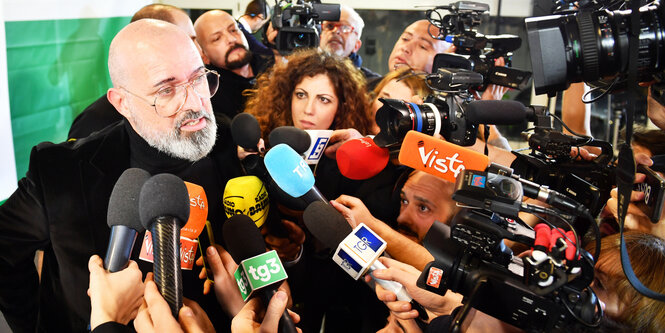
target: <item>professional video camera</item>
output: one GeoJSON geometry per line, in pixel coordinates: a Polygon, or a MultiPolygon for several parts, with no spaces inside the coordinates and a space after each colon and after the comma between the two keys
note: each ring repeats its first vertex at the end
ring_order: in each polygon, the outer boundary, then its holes
{"type": "Polygon", "coordinates": [[[340,16],[340,4],[323,4],[317,1],[306,2],[302,0],[294,0],[292,3],[281,0],[275,4],[275,12],[272,19],[273,26],[278,32],[275,43],[277,49],[280,53],[285,55],[290,53],[297,48],[310,48],[319,46],[319,34],[320,30],[318,26],[321,21],[338,21],[340,16]]]}
{"type": "Polygon", "coordinates": [[[582,136],[571,136],[554,129],[552,125],[552,118],[560,120],[556,117],[552,117],[546,109],[541,107],[536,109],[535,117],[529,119],[535,125],[531,132],[522,133],[527,141],[531,150],[529,154],[515,153],[516,159],[512,165],[514,172],[524,178],[537,183],[547,185],[552,189],[565,194],[588,207],[592,216],[597,216],[608,199],[615,180],[614,172],[615,168],[611,163],[613,156],[613,149],[610,143],[582,136]],[[601,154],[591,162],[571,156],[574,147],[592,146],[601,148],[601,154]]]}
{"type": "MultiPolygon", "coordinates": [[[[495,60],[500,57],[504,57],[507,66],[511,65],[512,52],[521,46],[521,37],[505,34],[496,36],[484,35],[474,31],[482,21],[482,17],[488,14],[489,8],[487,4],[468,1],[459,1],[446,6],[439,6],[426,11],[429,22],[439,30],[437,35],[432,35],[432,29],[429,31],[433,38],[445,40],[452,43],[456,48],[456,54],[465,55],[470,64],[470,69],[482,75],[484,79],[482,84],[471,88],[475,90],[483,91],[487,84],[495,84],[517,89],[524,89],[529,81],[531,73],[508,67],[495,66],[495,60]],[[449,10],[451,14],[443,15],[442,10],[449,10]]],[[[435,58],[433,68],[451,67],[456,68],[466,68],[466,64],[461,67],[456,67],[457,60],[451,60],[452,55],[440,54],[435,58]]]]}
{"type": "MultiPolygon", "coordinates": [[[[547,93],[551,95],[568,88],[571,83],[583,81],[610,91],[615,87],[620,86],[627,76],[630,50],[629,41],[632,11],[616,9],[625,7],[626,1],[610,1],[607,7],[598,1],[585,1],[586,6],[573,13],[527,18],[525,21],[533,69],[535,90],[537,94],[547,93]]],[[[665,42],[665,10],[658,0],[641,7],[639,13],[639,29],[633,33],[639,38],[639,48],[637,52],[637,78],[639,82],[663,81],[663,66],[665,59],[663,46],[665,42]]],[[[653,94],[661,104],[665,104],[661,97],[664,90],[662,85],[656,85],[651,87],[659,92],[653,94]]]]}
{"type": "Polygon", "coordinates": [[[594,277],[594,259],[590,254],[577,246],[580,241],[572,229],[567,232],[544,223],[538,224],[534,230],[516,217],[508,218],[519,210],[544,212],[550,214],[557,214],[554,210],[522,204],[522,190],[521,183],[512,178],[486,172],[464,170],[457,181],[453,199],[467,205],[476,206],[480,209],[464,208],[452,219],[449,236],[431,237],[429,232],[425,239],[436,239],[436,243],[426,243],[427,247],[433,248],[434,261],[428,264],[417,281],[419,287],[443,296],[447,290],[462,294],[464,306],[453,320],[454,325],[460,326],[471,307],[528,332],[553,332],[578,331],[579,327],[597,325],[603,313],[598,300],[589,286],[594,277]],[[531,253],[519,258],[502,242],[505,238],[534,249],[531,253]]]}
{"type": "Polygon", "coordinates": [[[480,84],[483,80],[482,75],[466,69],[438,68],[436,73],[427,75],[426,82],[436,93],[425,97],[425,103],[420,105],[413,103],[409,103],[394,99],[379,99],[384,105],[377,111],[375,119],[380,129],[373,141],[380,147],[386,147],[390,148],[399,147],[406,134],[410,129],[430,135],[439,133],[448,141],[459,145],[466,146],[474,144],[477,133],[477,126],[466,119],[464,107],[473,100],[472,94],[468,91],[470,87],[480,84]]]}

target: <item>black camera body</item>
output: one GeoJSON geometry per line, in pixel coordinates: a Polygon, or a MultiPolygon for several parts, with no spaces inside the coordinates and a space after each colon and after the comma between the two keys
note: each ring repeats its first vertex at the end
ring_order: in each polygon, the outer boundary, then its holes
{"type": "MultiPolygon", "coordinates": [[[[567,89],[571,83],[583,81],[597,86],[606,85],[607,79],[621,79],[627,76],[629,53],[628,38],[630,34],[631,18],[631,10],[621,10],[597,9],[593,6],[583,8],[574,13],[527,18],[525,22],[534,77],[535,94],[551,94],[567,89]]],[[[662,81],[665,58],[665,9],[658,1],[639,8],[639,31],[635,32],[639,40],[639,46],[637,64],[637,78],[639,82],[662,81]]]]}
{"type": "Polygon", "coordinates": [[[457,67],[456,62],[449,59],[448,55],[443,55],[434,61],[433,72],[438,68],[464,68],[472,70],[482,75],[484,79],[483,83],[471,88],[482,92],[488,84],[495,84],[517,89],[524,89],[529,82],[532,73],[508,67],[495,67],[495,60],[500,57],[504,57],[507,66],[511,65],[512,52],[518,49],[521,45],[521,38],[517,36],[504,34],[495,36],[485,35],[476,32],[475,28],[482,22],[482,18],[488,14],[490,5],[468,1],[459,1],[446,6],[440,6],[426,12],[430,23],[439,29],[439,35],[434,38],[445,39],[456,47],[455,53],[464,57],[468,60],[469,67],[457,67]],[[449,10],[450,14],[442,16],[437,10],[449,10]]]}
{"type": "Polygon", "coordinates": [[[428,135],[441,134],[447,141],[462,146],[469,146],[474,144],[477,136],[477,125],[467,120],[464,107],[474,99],[468,91],[469,87],[482,83],[482,75],[469,70],[456,68],[438,68],[436,74],[431,74],[426,77],[427,84],[436,92],[426,97],[423,104],[408,103],[400,100],[390,99],[378,99],[384,104],[377,112],[375,118],[380,130],[373,141],[380,147],[386,147],[392,150],[398,149],[409,130],[414,130],[428,135]]]}
{"type": "MultiPolygon", "coordinates": [[[[426,266],[416,284],[421,288],[442,295],[449,290],[463,295],[465,304],[500,320],[530,332],[568,332],[583,325],[575,319],[580,318],[587,324],[598,321],[602,311],[596,312],[599,305],[595,296],[588,287],[593,279],[593,259],[586,251],[580,250],[581,258],[558,266],[555,260],[543,260],[536,265],[533,260],[517,258],[510,249],[503,246],[502,239],[512,239],[529,246],[534,246],[533,230],[518,220],[506,219],[484,210],[473,210],[464,208],[453,219],[449,237],[438,242],[435,260],[426,266]],[[522,224],[523,232],[513,233],[510,224],[522,224]],[[555,263],[548,271],[539,270],[538,264],[555,263]],[[548,272],[548,284],[539,283],[544,272],[548,272]],[[523,231],[530,230],[531,234],[523,231]]],[[[453,323],[464,319],[459,312],[453,323]]]]}
{"type": "Polygon", "coordinates": [[[276,48],[279,53],[285,55],[290,54],[295,48],[311,48],[319,46],[319,38],[320,30],[318,26],[321,21],[338,21],[340,17],[340,5],[336,4],[325,4],[313,2],[307,2],[300,0],[294,4],[288,4],[283,7],[276,5],[272,21],[273,26],[278,32],[275,42],[276,48]]]}

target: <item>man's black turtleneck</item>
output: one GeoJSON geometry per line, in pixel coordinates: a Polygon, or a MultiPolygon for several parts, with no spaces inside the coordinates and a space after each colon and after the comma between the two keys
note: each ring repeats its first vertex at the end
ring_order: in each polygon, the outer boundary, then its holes
{"type": "MultiPolygon", "coordinates": [[[[126,120],[124,127],[129,136],[129,150],[130,166],[144,169],[152,175],[163,173],[171,173],[188,182],[203,186],[208,202],[208,219],[212,223],[215,234],[215,239],[224,239],[220,229],[226,218],[222,201],[224,188],[230,176],[237,176],[227,172],[234,169],[236,161],[226,158],[224,153],[225,147],[233,143],[220,141],[227,139],[225,133],[229,130],[218,122],[218,140],[211,153],[207,156],[195,162],[173,157],[150,146],[132,127],[126,120]]],[[[223,313],[213,293],[206,296],[202,295],[202,280],[197,278],[201,268],[196,266],[191,272],[183,270],[184,296],[196,301],[209,313],[223,313]]],[[[227,317],[218,315],[211,319],[218,330],[222,327],[226,327],[229,323],[227,317]]],[[[152,263],[141,260],[137,260],[139,266],[143,272],[152,271],[152,263]]],[[[133,253],[139,253],[141,242],[137,241],[133,253]]]]}

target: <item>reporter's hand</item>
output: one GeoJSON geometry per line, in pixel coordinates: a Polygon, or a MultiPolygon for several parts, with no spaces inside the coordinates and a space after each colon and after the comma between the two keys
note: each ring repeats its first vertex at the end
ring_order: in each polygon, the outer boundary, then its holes
{"type": "Polygon", "coordinates": [[[141,333],[164,332],[184,332],[177,321],[172,315],[170,307],[159,292],[156,285],[152,279],[152,275],[150,273],[145,282],[145,289],[143,302],[140,307],[138,313],[134,322],[134,326],[137,332],[141,333]]]}
{"type": "Polygon", "coordinates": [[[358,198],[346,195],[341,195],[336,199],[331,201],[331,205],[343,215],[352,228],[354,228],[361,223],[363,223],[372,229],[377,220],[369,211],[363,202],[358,198]]]}
{"type": "Polygon", "coordinates": [[[98,255],[93,255],[89,260],[88,266],[90,273],[90,279],[88,293],[91,300],[91,315],[90,320],[91,330],[94,330],[98,325],[111,321],[120,323],[125,325],[135,318],[142,301],[144,286],[142,280],[142,274],[135,262],[130,260],[128,267],[118,272],[110,273],[103,268],[103,261],[98,255]]]}
{"type": "Polygon", "coordinates": [[[285,229],[288,233],[288,237],[284,238],[276,236],[268,232],[264,237],[266,244],[271,250],[275,250],[281,259],[287,261],[292,261],[297,259],[305,240],[306,235],[302,228],[295,223],[287,220],[282,219],[281,221],[285,229]]]}
{"type": "MultiPolygon", "coordinates": [[[[462,296],[449,291],[443,296],[427,291],[416,286],[416,282],[421,273],[419,270],[414,267],[386,257],[380,257],[379,260],[388,268],[373,271],[372,275],[377,278],[387,280],[396,281],[403,285],[410,296],[428,310],[436,315],[450,314],[457,306],[461,305],[462,296]]],[[[382,288],[377,283],[377,297],[387,305],[391,311],[397,318],[404,319],[410,319],[415,318],[419,315],[416,310],[412,310],[409,302],[397,301],[395,294],[382,288]]]]}
{"type": "MultiPolygon", "coordinates": [[[[232,333],[246,333],[263,332],[268,333],[277,332],[279,321],[287,307],[288,297],[286,292],[279,290],[272,298],[269,303],[264,316],[263,314],[264,310],[261,306],[259,298],[252,298],[232,320],[231,329],[232,333]]],[[[295,313],[289,310],[289,314],[292,318],[294,323],[299,323],[300,317],[295,313]]],[[[302,330],[298,328],[298,333],[302,330]]]]}
{"type": "Polygon", "coordinates": [[[240,161],[244,160],[248,155],[254,154],[258,154],[259,152],[263,153],[265,150],[265,144],[264,139],[260,138],[258,143],[257,144],[258,152],[248,151],[246,150],[242,147],[238,145],[237,148],[237,154],[240,161]]]}
{"type": "MultiPolygon", "coordinates": [[[[223,310],[231,317],[237,314],[244,305],[244,302],[241,296],[235,279],[233,275],[238,266],[228,252],[221,246],[216,244],[205,249],[209,267],[214,277],[214,283],[206,278],[206,272],[205,268],[202,269],[199,278],[207,280],[204,283],[204,294],[209,294],[210,288],[214,288],[215,295],[223,310]]],[[[203,259],[201,256],[197,261],[197,265],[203,266],[203,259]]]]}
{"type": "Polygon", "coordinates": [[[335,159],[336,157],[336,152],[339,147],[347,141],[364,137],[356,129],[351,128],[338,130],[333,131],[329,140],[329,146],[325,149],[325,153],[328,158],[335,159]]]}
{"type": "Polygon", "coordinates": [[[215,333],[214,327],[205,311],[200,306],[197,302],[183,297],[183,302],[184,306],[180,309],[178,321],[182,329],[186,332],[196,332],[215,333]]]}

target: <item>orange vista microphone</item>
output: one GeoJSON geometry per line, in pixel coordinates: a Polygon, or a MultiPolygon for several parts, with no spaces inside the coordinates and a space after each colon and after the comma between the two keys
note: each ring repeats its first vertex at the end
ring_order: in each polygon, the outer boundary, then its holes
{"type": "Polygon", "coordinates": [[[489,163],[489,158],[482,154],[461,146],[450,143],[416,131],[411,130],[405,135],[398,158],[401,164],[423,171],[454,183],[458,174],[464,169],[477,170],[485,170],[489,163]]]}

